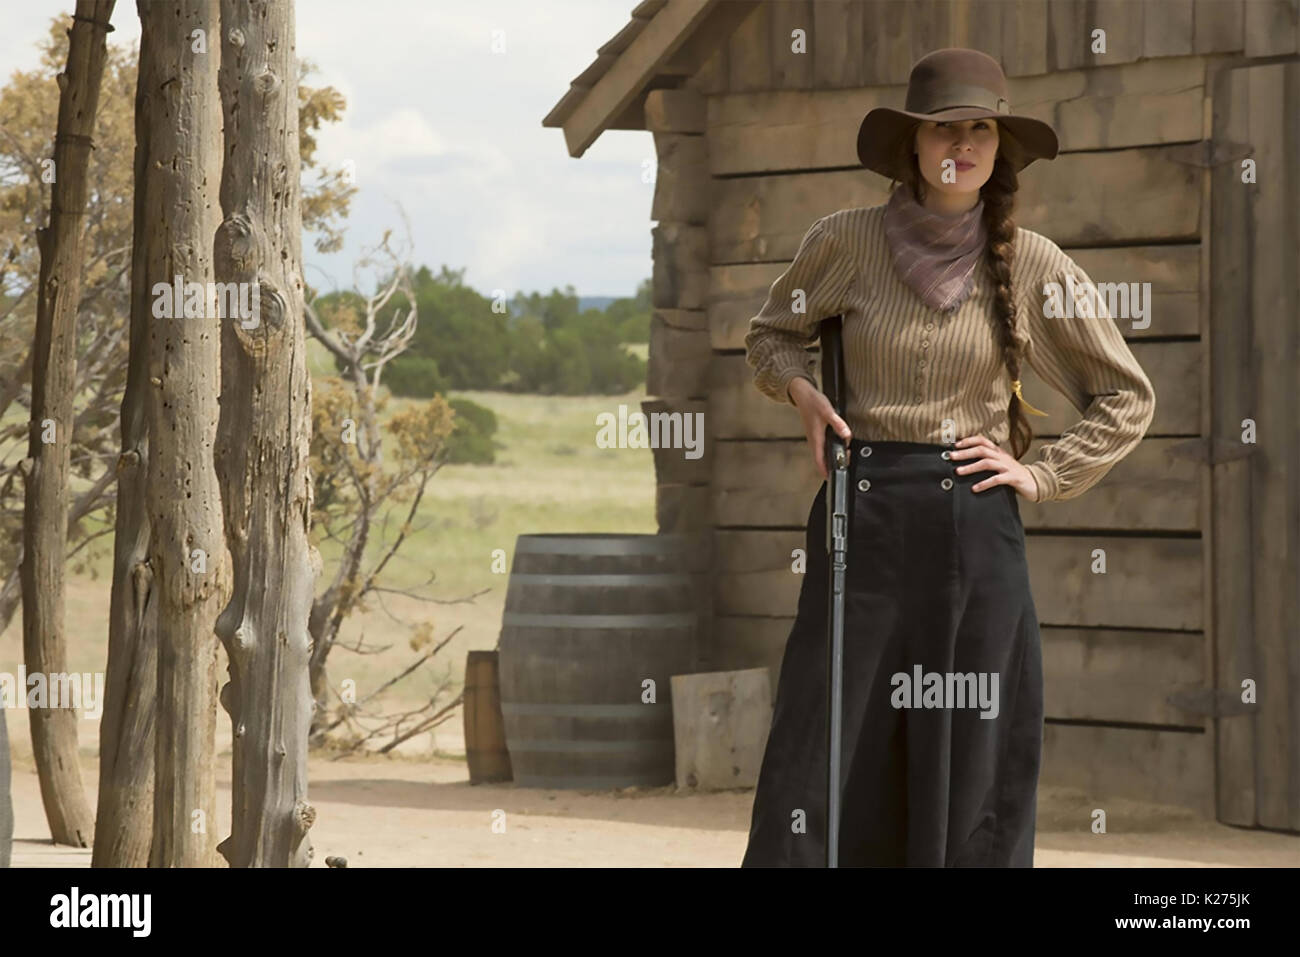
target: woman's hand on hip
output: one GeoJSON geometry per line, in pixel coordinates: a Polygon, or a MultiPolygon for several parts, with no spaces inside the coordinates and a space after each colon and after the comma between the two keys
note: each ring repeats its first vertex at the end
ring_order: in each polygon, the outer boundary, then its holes
{"type": "Polygon", "coordinates": [[[970,460],[955,469],[959,475],[983,471],[994,471],[999,473],[973,484],[972,491],[977,493],[1002,484],[1010,485],[1020,494],[1031,501],[1037,501],[1037,486],[1033,476],[1024,465],[983,435],[963,437],[955,443],[956,447],[949,457],[955,460],[970,460]]]}
{"type": "Polygon", "coordinates": [[[812,452],[815,465],[824,480],[828,478],[825,444],[826,427],[830,425],[846,444],[851,440],[851,431],[845,422],[835,411],[828,398],[807,379],[800,376],[793,379],[788,388],[789,394],[800,414],[807,439],[812,452]]]}

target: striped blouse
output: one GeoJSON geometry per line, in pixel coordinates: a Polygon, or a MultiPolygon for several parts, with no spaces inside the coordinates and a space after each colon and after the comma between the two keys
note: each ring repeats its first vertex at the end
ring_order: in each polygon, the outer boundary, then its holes
{"type": "MultiPolygon", "coordinates": [[[[744,346],[757,389],[776,402],[791,403],[787,388],[800,375],[816,385],[813,356],[804,348],[816,340],[820,319],[842,313],[847,396],[845,420],[855,437],[948,444],[968,435],[984,434],[1003,449],[1009,449],[1008,407],[1013,388],[998,346],[992,277],[981,267],[973,291],[957,310],[946,314],[928,308],[894,273],[883,226],[884,205],[841,210],[817,220],[807,231],[789,268],[773,283],[761,311],[751,319],[744,346]]],[[[1155,392],[1107,310],[1105,299],[1079,292],[1078,283],[1092,284],[1085,272],[1049,238],[1018,227],[1011,270],[1020,338],[1027,340],[1024,360],[1040,378],[1065,396],[1083,416],[1026,465],[1036,481],[1039,501],[1071,499],[1094,485],[1139,442],[1154,416],[1155,392]],[[1063,319],[1049,296],[1051,283],[1086,307],[1063,319]]],[[[1036,407],[1042,403],[1021,388],[1025,399],[1036,407]]]]}

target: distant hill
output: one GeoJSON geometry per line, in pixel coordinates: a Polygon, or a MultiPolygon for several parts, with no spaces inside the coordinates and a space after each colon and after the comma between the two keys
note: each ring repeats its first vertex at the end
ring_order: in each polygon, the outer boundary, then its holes
{"type": "Polygon", "coordinates": [[[596,296],[584,297],[580,296],[578,299],[578,310],[580,313],[592,308],[604,311],[611,304],[621,297],[609,296],[596,296]]]}

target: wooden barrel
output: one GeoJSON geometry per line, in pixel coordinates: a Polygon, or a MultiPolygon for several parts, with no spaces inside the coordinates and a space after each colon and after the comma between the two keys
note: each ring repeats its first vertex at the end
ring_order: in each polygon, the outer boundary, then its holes
{"type": "Polygon", "coordinates": [[[498,675],[498,651],[468,651],[464,683],[463,708],[466,754],[471,784],[508,781],[512,779],[512,769],[506,743],[503,718],[501,712],[498,675]]]}
{"type": "Polygon", "coordinates": [[[617,534],[537,534],[518,536],[509,579],[499,646],[501,703],[515,783],[522,786],[556,788],[604,788],[666,785],[675,780],[670,676],[696,672],[697,578],[692,575],[688,541],[684,536],[617,534]],[[649,699],[646,681],[653,681],[653,700],[649,699]]]}

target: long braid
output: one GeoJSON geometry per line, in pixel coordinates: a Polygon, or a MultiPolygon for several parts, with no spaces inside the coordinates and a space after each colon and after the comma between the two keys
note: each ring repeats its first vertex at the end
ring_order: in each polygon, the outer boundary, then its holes
{"type": "MultiPolygon", "coordinates": [[[[1005,365],[1012,383],[1020,380],[1024,341],[1016,335],[1017,319],[1011,276],[1016,226],[1012,218],[1015,192],[1018,188],[1017,175],[1010,164],[999,154],[990,178],[981,191],[984,203],[983,219],[987,230],[987,264],[994,281],[994,307],[997,320],[996,327],[1005,365]]],[[[1033,439],[1033,431],[1017,396],[1013,394],[1009,402],[1008,415],[1012,456],[1019,460],[1028,449],[1033,439]]]]}
{"type": "MultiPolygon", "coordinates": [[[[1020,145],[1000,126],[999,150],[990,178],[980,190],[984,205],[983,219],[987,232],[987,248],[985,264],[994,283],[994,304],[998,340],[1011,383],[1019,380],[1025,347],[1024,339],[1017,334],[1017,316],[1011,276],[1016,228],[1012,215],[1015,195],[1018,189],[1018,177],[1008,157],[1018,156],[1020,145]]],[[[921,203],[924,180],[920,173],[914,148],[915,125],[899,139],[896,168],[903,169],[903,176],[896,181],[913,190],[913,196],[921,203]]],[[[1017,396],[1013,392],[1008,407],[1011,453],[1018,460],[1028,451],[1033,438],[1033,430],[1017,396]]]]}

